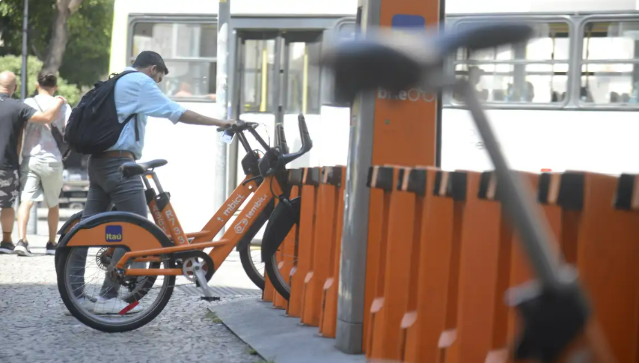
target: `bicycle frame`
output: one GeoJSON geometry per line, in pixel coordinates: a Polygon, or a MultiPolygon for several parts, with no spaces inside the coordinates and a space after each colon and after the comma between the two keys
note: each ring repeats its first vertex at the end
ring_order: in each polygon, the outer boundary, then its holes
{"type": "MultiPolygon", "coordinates": [[[[214,238],[228,221],[229,217],[234,215],[247,197],[255,191],[258,179],[251,174],[247,174],[245,178],[242,182],[227,199],[223,205],[209,221],[201,231],[185,233],[186,242],[179,243],[179,245],[193,243],[192,244],[210,241],[214,238]],[[192,237],[193,241],[189,242],[192,237]]],[[[147,179],[152,179],[156,183],[158,179],[154,172],[149,172],[142,176],[146,188],[145,195],[148,207],[155,223],[167,236],[174,238],[167,227],[167,223],[158,205],[164,203],[169,200],[168,194],[163,192],[160,185],[156,184],[160,192],[161,197],[158,196],[147,179]]],[[[70,231],[74,226],[80,222],[81,214],[75,215],[62,227],[58,233],[62,236],[70,231]]],[[[157,258],[136,258],[132,262],[143,262],[160,261],[157,258]]]]}
{"type": "MultiPolygon", "coordinates": [[[[255,132],[255,123],[243,123],[229,131],[237,134],[238,138],[250,156],[242,160],[242,166],[247,176],[227,200],[228,204],[219,209],[200,232],[186,234],[171,204],[169,193],[164,191],[153,168],[141,174],[146,187],[145,195],[155,223],[136,214],[120,211],[107,212],[93,216],[84,220],[67,233],[59,244],[63,247],[96,247],[123,248],[127,250],[119,260],[114,262],[111,272],[116,278],[135,276],[176,276],[186,274],[183,269],[192,258],[204,259],[206,276],[198,275],[198,280],[209,280],[235,247],[243,248],[265,220],[265,214],[275,203],[275,199],[287,198],[289,192],[287,164],[309,151],[313,147],[303,115],[298,116],[302,146],[298,152],[289,154],[282,125],[276,128],[279,137],[277,148],[272,148],[255,132]],[[163,261],[167,256],[169,263],[160,268],[124,268],[127,262],[163,261]],[[212,240],[235,214],[244,201],[249,203],[239,215],[231,228],[217,241],[212,240]],[[249,131],[267,152],[261,158],[248,144],[244,131],[249,131]],[[204,252],[204,248],[212,248],[208,256],[204,252]],[[151,187],[151,179],[156,188],[151,187]]],[[[210,295],[205,288],[205,294],[210,295]]]]}
{"type": "MultiPolygon", "coordinates": [[[[240,132],[238,138],[247,153],[242,162],[242,166],[246,175],[244,179],[222,205],[200,232],[178,233],[177,240],[167,227],[169,218],[165,217],[167,212],[171,215],[176,215],[169,204],[170,194],[164,192],[155,172],[151,171],[144,173],[142,177],[145,187],[145,198],[149,209],[156,225],[170,238],[178,245],[193,244],[212,241],[244,202],[257,188],[262,183],[262,178],[259,172],[259,165],[260,157],[252,151],[245,135],[240,132]],[[153,187],[149,180],[153,180],[159,195],[153,187]],[[171,208],[169,212],[166,208],[171,208]]],[[[63,236],[71,230],[74,226],[80,222],[81,213],[75,215],[66,223],[62,227],[58,233],[63,236]]],[[[275,131],[279,133],[279,146],[288,149],[282,127],[278,127],[275,131]]],[[[267,144],[250,128],[251,133],[263,147],[267,144]]],[[[136,258],[134,262],[158,261],[158,258],[136,258]]]]}
{"type": "MultiPolygon", "coordinates": [[[[142,257],[146,258],[180,252],[191,251],[195,249],[193,244],[197,244],[197,249],[214,248],[209,254],[214,263],[215,269],[218,269],[233,249],[242,239],[245,231],[249,230],[258,216],[262,213],[264,209],[277,195],[281,195],[289,186],[282,186],[276,176],[268,176],[258,187],[255,181],[249,181],[240,191],[236,189],[231,198],[245,189],[254,193],[249,200],[249,206],[242,211],[234,223],[233,227],[226,231],[221,240],[205,242],[208,237],[217,234],[212,230],[203,230],[201,236],[196,237],[192,244],[188,242],[187,235],[183,230],[170,202],[161,202],[157,204],[156,212],[161,211],[158,215],[165,224],[171,237],[177,242],[176,246],[130,252],[125,253],[115,267],[122,270],[127,260],[142,257]]],[[[170,269],[128,269],[124,271],[124,276],[183,275],[182,270],[178,268],[170,269]]],[[[225,210],[219,210],[207,225],[221,228],[227,221],[224,214],[225,210]]]]}
{"type": "MultiPolygon", "coordinates": [[[[289,172],[285,169],[276,170],[273,174],[262,178],[257,160],[248,158],[242,163],[247,175],[242,183],[237,187],[224,204],[214,215],[200,232],[190,233],[185,233],[170,202],[170,196],[163,190],[158,178],[153,170],[143,174],[143,178],[147,192],[146,196],[151,213],[156,224],[166,235],[171,237],[175,246],[149,250],[138,251],[125,253],[114,268],[123,269],[125,263],[130,259],[137,262],[159,260],[159,255],[213,248],[209,254],[214,264],[214,268],[218,269],[231,252],[242,240],[268,205],[272,202],[275,197],[288,193],[290,189],[284,176],[289,172]],[[237,218],[234,227],[226,231],[221,240],[213,241],[218,232],[225,226],[249,195],[251,195],[247,208],[243,210],[237,218]],[[148,179],[152,179],[159,193],[157,197],[148,179]],[[193,241],[189,242],[191,236],[193,241]]],[[[184,273],[178,268],[172,269],[127,269],[123,276],[180,275],[184,273]]],[[[283,130],[280,126],[277,131],[281,145],[285,153],[288,151],[283,130]]],[[[252,150],[244,133],[240,132],[237,135],[240,142],[247,151],[252,150]]],[[[266,143],[256,132],[253,128],[247,129],[266,150],[270,149],[266,143]]]]}
{"type": "MultiPolygon", "coordinates": [[[[201,231],[197,232],[184,233],[181,239],[175,239],[176,237],[167,227],[167,223],[170,219],[169,215],[175,215],[171,207],[168,194],[163,192],[158,180],[157,176],[153,171],[142,176],[147,190],[147,200],[148,206],[154,221],[163,231],[168,236],[172,237],[174,242],[178,245],[200,243],[212,240],[226,224],[229,218],[234,215],[242,204],[253,191],[257,188],[258,184],[255,177],[249,174],[227,199],[222,206],[207,223],[201,231]],[[157,197],[148,180],[149,178],[153,180],[160,193],[157,197]],[[189,242],[190,237],[194,240],[189,242]]],[[[171,228],[176,228],[172,224],[171,228]]]]}

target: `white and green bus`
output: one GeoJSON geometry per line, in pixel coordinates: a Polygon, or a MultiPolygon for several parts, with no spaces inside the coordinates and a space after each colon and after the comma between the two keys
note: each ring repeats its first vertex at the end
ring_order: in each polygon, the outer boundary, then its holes
{"type": "MultiPolygon", "coordinates": [[[[475,22],[517,19],[537,23],[537,37],[524,45],[471,53],[461,49],[449,62],[448,71],[460,77],[473,76],[502,146],[513,168],[532,172],[582,170],[614,174],[639,171],[637,136],[639,132],[639,16],[636,0],[493,0],[478,2],[466,0],[448,0],[445,4],[447,27],[456,27],[475,22]]],[[[273,139],[274,122],[283,121],[291,150],[299,147],[296,117],[299,112],[305,113],[315,148],[292,166],[309,166],[346,164],[350,125],[350,110],[331,103],[329,74],[314,63],[329,36],[335,30],[354,33],[357,0],[232,0],[229,89],[234,117],[263,123],[262,133],[273,139]]],[[[117,73],[132,61],[141,50],[154,50],[163,55],[171,72],[161,86],[167,95],[195,111],[212,115],[215,111],[217,12],[217,2],[209,0],[116,0],[110,70],[117,73]]],[[[180,213],[192,213],[182,218],[187,231],[201,228],[213,211],[213,198],[216,140],[215,130],[171,124],[165,120],[149,120],[144,159],[166,158],[170,164],[158,170],[166,189],[171,191],[180,213]]],[[[492,166],[467,112],[453,94],[444,94],[438,127],[439,149],[438,164],[445,169],[487,170],[492,166]]],[[[236,184],[242,177],[241,168],[236,167],[244,154],[230,152],[230,174],[236,184]]]]}

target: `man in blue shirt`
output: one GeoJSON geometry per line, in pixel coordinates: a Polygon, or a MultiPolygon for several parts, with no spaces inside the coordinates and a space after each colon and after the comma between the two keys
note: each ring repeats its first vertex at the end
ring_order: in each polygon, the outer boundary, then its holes
{"type": "MultiPolygon", "coordinates": [[[[157,52],[145,51],[139,54],[132,66],[125,69],[137,71],[124,76],[117,81],[114,91],[116,109],[120,123],[124,122],[129,115],[137,114],[137,122],[132,121],[127,123],[115,145],[103,153],[91,156],[89,163],[90,188],[82,219],[107,211],[111,202],[120,211],[127,211],[147,217],[147,207],[141,177],[123,178],[118,169],[123,163],[140,159],[144,143],[144,135],[148,116],[167,118],[175,124],[179,122],[187,124],[220,127],[235,123],[230,120],[219,120],[201,115],[186,109],[164,95],[157,85],[169,72],[161,56],[157,52]],[[139,136],[136,141],[136,128],[139,136]]],[[[119,284],[108,275],[96,300],[84,295],[84,269],[87,253],[81,254],[76,253],[72,263],[78,269],[72,278],[72,287],[82,307],[98,314],[117,314],[130,305],[118,298],[119,284]]],[[[126,251],[119,248],[114,252],[112,260],[117,262],[126,251]]],[[[140,306],[136,306],[127,313],[135,313],[141,310],[140,306]]]]}

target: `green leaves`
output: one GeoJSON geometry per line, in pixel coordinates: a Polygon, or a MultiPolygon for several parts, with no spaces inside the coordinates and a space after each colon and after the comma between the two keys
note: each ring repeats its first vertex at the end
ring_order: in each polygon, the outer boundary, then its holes
{"type": "MultiPolygon", "coordinates": [[[[14,98],[19,98],[21,86],[21,71],[22,61],[21,56],[8,55],[0,58],[0,70],[6,70],[14,72],[18,79],[18,91],[14,94],[14,98]]],[[[76,85],[70,84],[62,78],[58,78],[58,94],[65,97],[71,106],[75,106],[78,102],[80,98],[80,90],[76,85]]],[[[33,56],[29,56],[27,66],[28,88],[28,96],[30,96],[34,93],[37,80],[37,76],[42,67],[42,62],[33,56]]]]}
{"type": "MultiPolygon", "coordinates": [[[[80,86],[92,86],[95,81],[105,78],[108,72],[113,14],[114,0],[84,0],[79,9],[68,20],[68,26],[69,38],[60,71],[60,75],[69,82],[80,86]]],[[[50,37],[55,14],[55,1],[47,0],[30,0],[29,7],[29,54],[43,60],[50,37]]],[[[0,55],[21,55],[23,0],[0,0],[0,29],[4,46],[0,48],[0,55]]]]}

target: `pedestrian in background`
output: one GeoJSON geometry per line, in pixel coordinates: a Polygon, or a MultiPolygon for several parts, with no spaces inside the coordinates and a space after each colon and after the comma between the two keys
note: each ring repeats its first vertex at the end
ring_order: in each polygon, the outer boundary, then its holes
{"type": "MultiPolygon", "coordinates": [[[[23,256],[31,255],[26,231],[31,209],[40,196],[44,195],[44,201],[48,209],[48,231],[49,237],[46,247],[46,254],[55,254],[56,243],[55,238],[59,221],[59,198],[63,184],[63,156],[53,135],[56,129],[62,136],[67,122],[71,113],[71,107],[64,103],[52,124],[27,123],[22,151],[21,176],[21,202],[18,213],[18,231],[20,239],[15,248],[16,253],[23,256]]],[[[58,105],[54,95],[57,90],[57,77],[52,74],[41,74],[37,78],[37,95],[26,99],[24,103],[42,112],[58,105]]]]}
{"type": "Polygon", "coordinates": [[[50,108],[45,112],[39,111],[18,100],[11,98],[18,88],[15,73],[5,71],[0,74],[0,210],[0,216],[2,231],[2,240],[0,244],[0,254],[13,253],[15,248],[12,242],[12,234],[15,217],[14,205],[19,192],[20,183],[19,174],[19,158],[22,135],[25,126],[28,121],[33,123],[46,124],[53,122],[65,101],[64,98],[59,97],[53,100],[50,108]]]}

